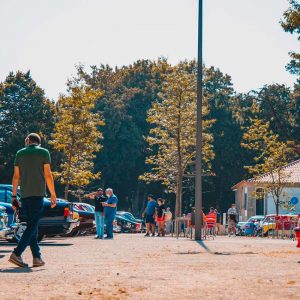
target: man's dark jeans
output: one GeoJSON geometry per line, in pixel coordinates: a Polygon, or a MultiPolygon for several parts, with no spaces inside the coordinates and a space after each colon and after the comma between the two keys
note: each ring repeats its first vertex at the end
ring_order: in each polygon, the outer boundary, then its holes
{"type": "Polygon", "coordinates": [[[20,220],[27,223],[27,227],[24,232],[17,246],[14,250],[14,252],[17,256],[21,256],[24,251],[29,244],[34,258],[41,258],[40,248],[38,244],[38,228],[40,220],[42,216],[44,203],[44,197],[30,197],[21,199],[20,220]]]}
{"type": "Polygon", "coordinates": [[[111,213],[109,214],[105,214],[106,231],[107,237],[109,238],[113,238],[113,224],[115,216],[115,213],[111,213]]]}

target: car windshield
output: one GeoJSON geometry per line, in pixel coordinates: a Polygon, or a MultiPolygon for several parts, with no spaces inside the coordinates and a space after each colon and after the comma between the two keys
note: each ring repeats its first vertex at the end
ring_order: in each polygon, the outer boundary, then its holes
{"type": "Polygon", "coordinates": [[[117,214],[123,217],[131,220],[135,220],[135,218],[131,213],[127,212],[117,212],[117,214]]]}
{"type": "Polygon", "coordinates": [[[124,213],[124,216],[128,218],[128,219],[135,220],[134,216],[130,213],[124,213]]]}

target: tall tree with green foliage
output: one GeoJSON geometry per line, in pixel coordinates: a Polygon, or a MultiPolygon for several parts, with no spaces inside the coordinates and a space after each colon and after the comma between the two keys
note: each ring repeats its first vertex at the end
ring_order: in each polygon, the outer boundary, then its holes
{"type": "Polygon", "coordinates": [[[95,157],[95,153],[99,151],[102,147],[99,142],[102,137],[102,133],[99,129],[104,123],[99,114],[92,113],[95,106],[95,102],[103,93],[97,92],[85,87],[70,87],[70,96],[60,96],[57,105],[57,118],[51,142],[56,150],[63,153],[63,158],[60,167],[60,171],[54,173],[55,177],[59,179],[61,183],[65,186],[65,199],[68,199],[69,189],[76,188],[88,185],[90,181],[98,178],[100,173],[93,173],[93,160],[95,157]]]}
{"type": "Polygon", "coordinates": [[[270,122],[265,122],[260,119],[261,112],[258,106],[254,104],[252,109],[256,112],[256,116],[250,119],[251,125],[249,128],[245,128],[243,139],[241,144],[243,148],[250,150],[255,152],[254,165],[248,166],[245,167],[264,188],[266,195],[271,194],[273,198],[276,209],[276,214],[278,215],[284,188],[286,184],[285,181],[290,175],[285,171],[285,166],[292,161],[295,156],[294,147],[294,143],[280,141],[279,136],[270,129],[270,122]],[[268,174],[268,179],[260,183],[260,177],[264,174],[268,174]]]}
{"type": "Polygon", "coordinates": [[[44,92],[36,83],[32,78],[29,71],[25,73],[19,71],[16,73],[10,72],[4,82],[0,83],[0,164],[2,168],[0,172],[0,180],[6,182],[11,180],[13,168],[13,162],[16,151],[23,147],[26,135],[32,132],[40,133],[44,144],[47,146],[54,124],[54,103],[47,99],[44,92]]]}
{"type": "MultiPolygon", "coordinates": [[[[291,34],[296,34],[299,41],[300,41],[300,4],[298,0],[289,0],[290,6],[284,13],[283,15],[283,19],[280,23],[284,30],[285,31],[291,34]]],[[[298,78],[298,82],[300,85],[300,53],[294,52],[290,52],[291,61],[290,62],[286,67],[288,71],[292,74],[296,75],[298,78]]]]}
{"type": "MultiPolygon", "coordinates": [[[[170,191],[175,193],[176,197],[176,217],[180,216],[182,211],[182,193],[183,181],[186,176],[191,176],[195,162],[196,142],[196,104],[197,94],[196,63],[183,62],[175,66],[166,77],[162,86],[162,91],[159,95],[159,99],[153,103],[151,108],[148,112],[148,121],[152,126],[150,133],[146,140],[151,148],[152,154],[146,159],[146,163],[152,166],[152,170],[139,177],[146,182],[158,181],[163,183],[170,191]]],[[[209,170],[214,156],[212,145],[212,135],[207,132],[212,122],[206,118],[208,111],[207,102],[204,101],[203,112],[204,119],[203,124],[203,151],[204,172],[209,170]]]]}
{"type": "MultiPolygon", "coordinates": [[[[128,66],[113,69],[108,66],[101,65],[100,67],[92,66],[90,74],[81,66],[78,67],[77,81],[82,81],[95,90],[103,90],[104,94],[100,101],[96,105],[94,113],[102,112],[106,124],[102,129],[104,138],[103,143],[103,150],[96,155],[95,162],[95,170],[101,170],[102,175],[101,180],[97,180],[97,184],[103,186],[112,186],[117,191],[120,198],[124,199],[120,205],[127,209],[131,209],[134,213],[138,214],[143,210],[144,202],[149,191],[149,187],[144,183],[138,180],[139,175],[145,172],[147,168],[145,164],[145,160],[147,152],[147,146],[144,136],[148,135],[150,127],[146,120],[147,116],[147,112],[161,88],[161,83],[168,64],[163,60],[154,61],[144,60],[140,60],[128,66]]],[[[160,193],[161,189],[158,185],[154,188],[160,193]]]]}
{"type": "Polygon", "coordinates": [[[242,136],[241,123],[241,114],[245,110],[241,108],[248,105],[243,103],[247,102],[244,98],[238,99],[234,93],[230,76],[221,72],[218,68],[212,67],[204,69],[203,87],[204,95],[207,99],[209,113],[208,118],[215,120],[211,127],[210,131],[213,136],[213,146],[215,157],[212,163],[212,170],[213,176],[203,178],[203,202],[205,206],[216,206],[221,210],[225,211],[232,202],[232,193],[231,188],[235,182],[240,180],[245,172],[243,168],[246,158],[240,145],[240,140],[242,136]]]}

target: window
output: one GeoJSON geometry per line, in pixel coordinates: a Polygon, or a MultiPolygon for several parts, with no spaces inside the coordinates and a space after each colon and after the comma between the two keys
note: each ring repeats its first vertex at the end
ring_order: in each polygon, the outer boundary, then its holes
{"type": "Polygon", "coordinates": [[[245,210],[247,210],[247,204],[248,200],[247,202],[248,198],[248,189],[249,188],[245,187],[244,198],[244,205],[243,205],[245,210]]]}

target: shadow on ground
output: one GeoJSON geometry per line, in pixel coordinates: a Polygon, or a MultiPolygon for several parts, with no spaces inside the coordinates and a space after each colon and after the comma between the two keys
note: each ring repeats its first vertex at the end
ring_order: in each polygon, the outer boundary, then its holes
{"type": "Polygon", "coordinates": [[[37,269],[25,268],[15,267],[17,268],[12,268],[0,269],[0,273],[28,273],[37,272],[45,270],[46,269],[37,269]]]}
{"type": "MultiPolygon", "coordinates": [[[[47,241],[43,242],[40,242],[39,245],[42,246],[58,247],[71,246],[74,244],[70,243],[58,243],[54,241],[47,241]]],[[[16,244],[14,243],[3,241],[0,242],[0,247],[16,247],[16,244]]],[[[0,250],[0,253],[6,253],[10,252],[10,250],[0,250]]]]}
{"type": "MultiPolygon", "coordinates": [[[[244,255],[242,254],[251,255],[257,254],[259,253],[252,252],[246,251],[248,252],[215,252],[208,248],[204,241],[200,241],[202,240],[198,241],[194,241],[203,248],[207,253],[215,255],[244,255]]],[[[201,253],[200,251],[199,253],[201,253]]]]}

